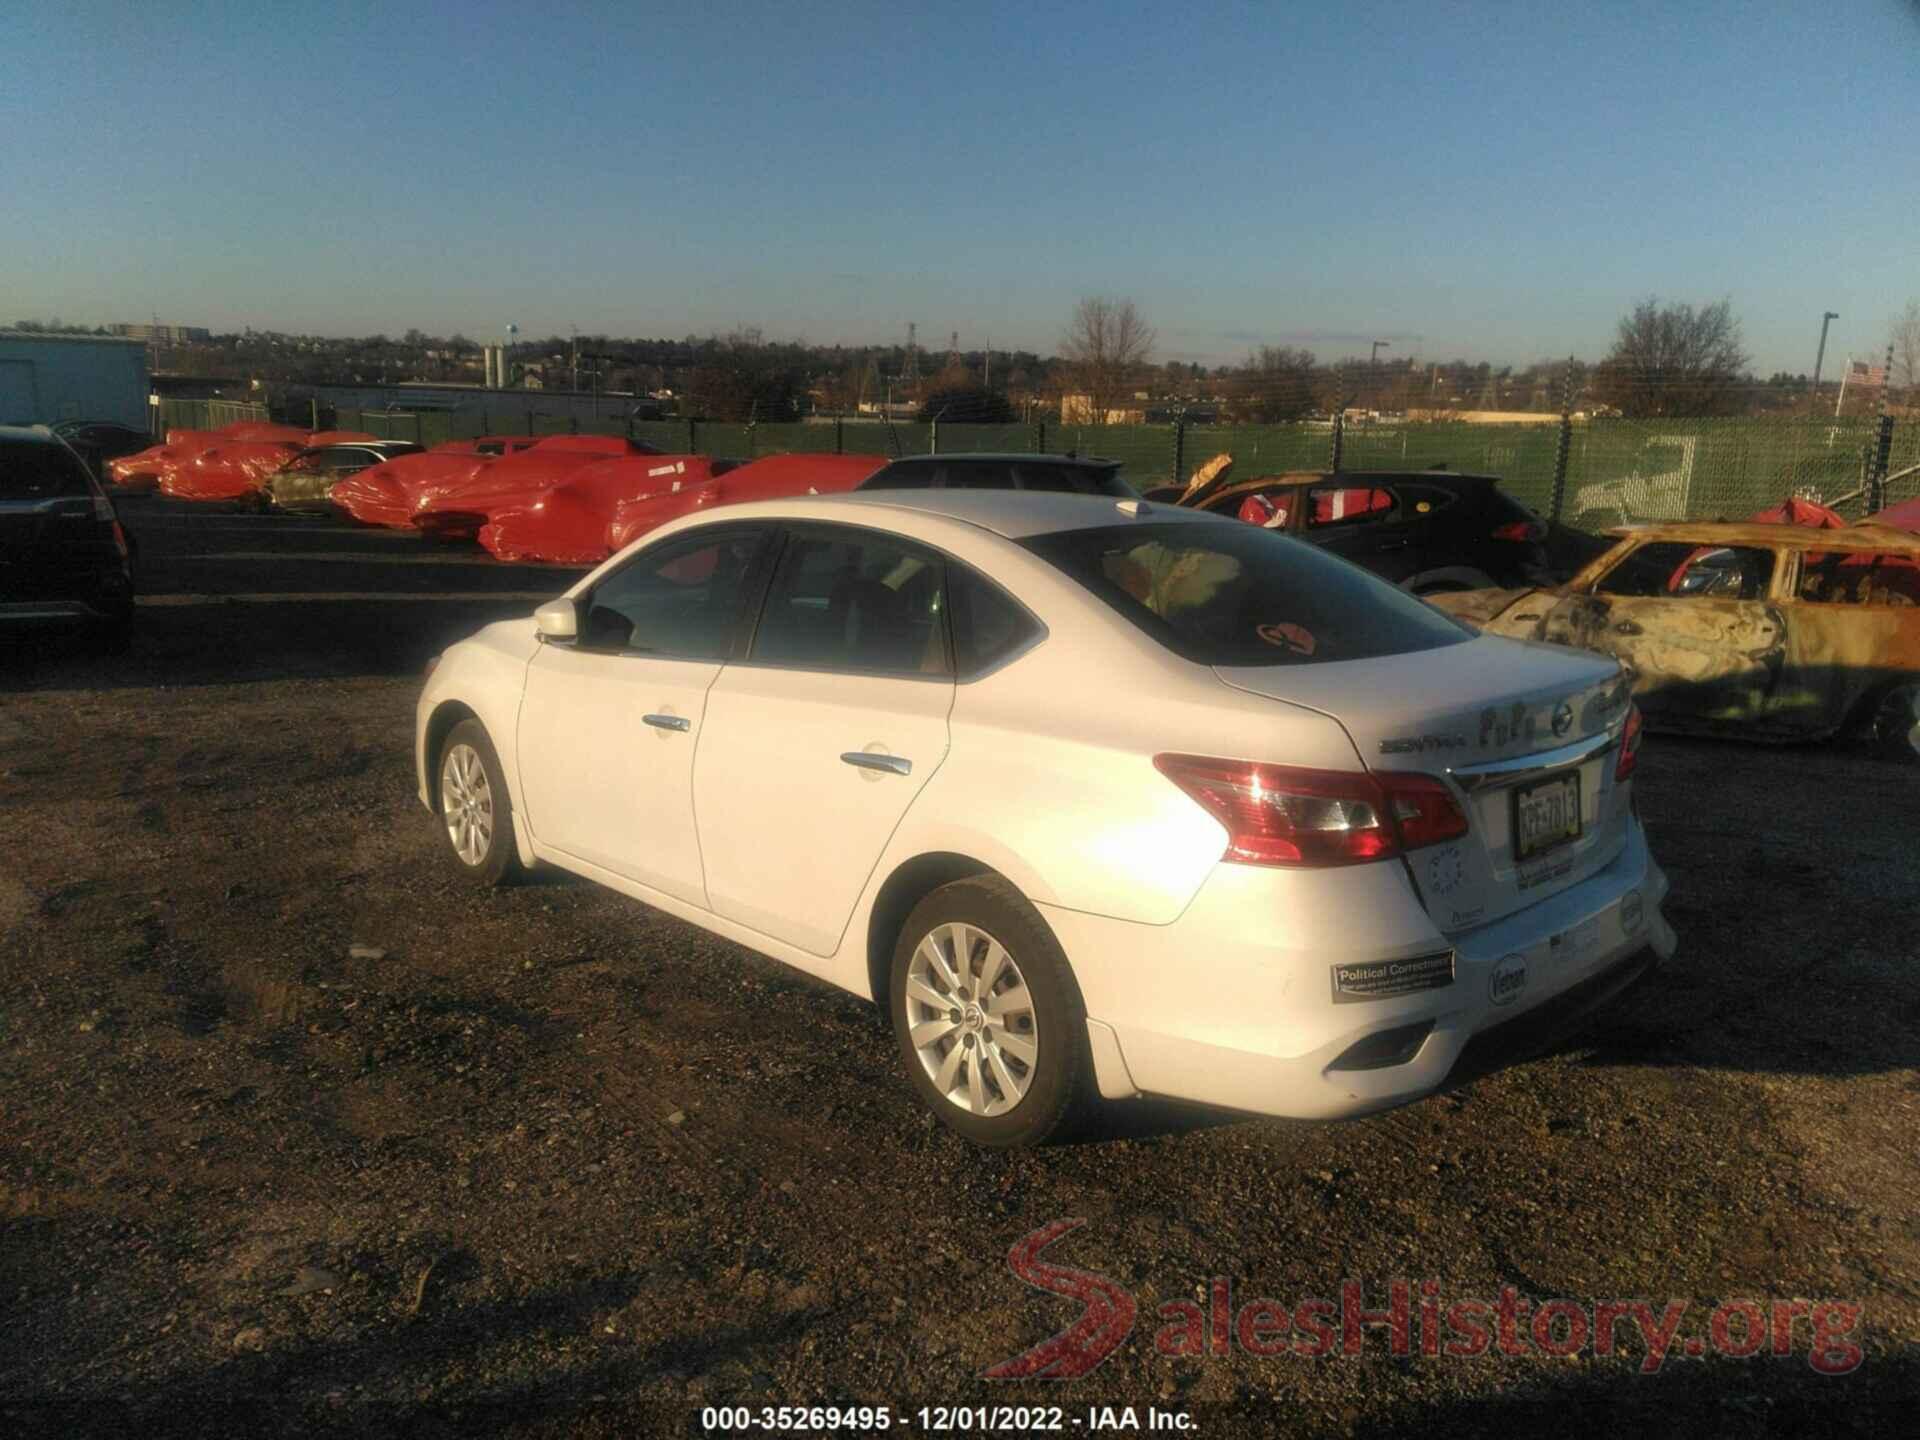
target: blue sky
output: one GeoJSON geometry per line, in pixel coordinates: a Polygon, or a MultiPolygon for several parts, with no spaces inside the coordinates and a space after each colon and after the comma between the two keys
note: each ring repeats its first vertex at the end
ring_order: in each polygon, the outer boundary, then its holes
{"type": "Polygon", "coordinates": [[[496,338],[511,320],[525,333],[706,334],[757,323],[769,337],[855,343],[894,339],[915,319],[924,343],[1053,348],[1079,295],[1132,296],[1160,332],[1159,359],[1234,360],[1258,343],[1304,344],[1331,360],[1390,337],[1394,353],[1509,361],[1604,353],[1619,315],[1638,297],[1734,301],[1759,371],[1810,369],[1822,310],[1838,310],[1828,356],[1879,352],[1891,314],[1920,292],[1920,7],[1906,0],[1539,4],[766,4],[210,3],[8,0],[0,30],[0,317],[250,326],[339,334],[422,329],[496,338]]]}

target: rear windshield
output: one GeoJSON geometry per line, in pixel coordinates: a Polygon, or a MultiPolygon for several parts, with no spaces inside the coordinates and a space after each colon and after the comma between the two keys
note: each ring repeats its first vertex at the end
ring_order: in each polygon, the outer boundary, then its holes
{"type": "Polygon", "coordinates": [[[1056,532],[1023,542],[1175,653],[1203,665],[1247,666],[1346,661],[1426,650],[1467,641],[1472,633],[1439,612],[1372,575],[1313,546],[1238,521],[1213,524],[1145,524],[1056,532]]]}
{"type": "Polygon", "coordinates": [[[862,490],[943,488],[950,489],[1007,489],[1134,498],[1137,492],[1111,467],[1045,461],[958,459],[947,461],[888,465],[861,485],[862,490]]]}
{"type": "Polygon", "coordinates": [[[0,440],[0,500],[33,500],[87,494],[89,490],[86,473],[82,465],[60,445],[42,441],[0,440]]]}

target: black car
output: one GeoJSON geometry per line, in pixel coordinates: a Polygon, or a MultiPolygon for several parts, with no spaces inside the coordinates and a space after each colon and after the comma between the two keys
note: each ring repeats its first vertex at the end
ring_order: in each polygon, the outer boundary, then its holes
{"type": "Polygon", "coordinates": [[[134,609],[131,548],[113,505],[80,456],[60,438],[46,428],[0,427],[0,633],[23,627],[57,626],[87,631],[109,649],[125,648],[134,609]]]}
{"type": "Polygon", "coordinates": [[[1236,481],[1215,481],[1184,493],[1172,489],[1149,492],[1149,498],[1233,517],[1303,539],[1334,552],[1416,594],[1487,588],[1517,588],[1551,583],[1546,521],[1502,491],[1496,477],[1437,471],[1414,472],[1300,472],[1236,481]]]}
{"type": "Polygon", "coordinates": [[[94,420],[65,420],[52,426],[53,432],[75,450],[87,464],[97,478],[105,482],[106,466],[109,461],[144,450],[155,443],[151,435],[145,431],[114,422],[94,420]]]}
{"type": "Polygon", "coordinates": [[[948,488],[959,489],[1012,489],[1138,498],[1138,493],[1121,477],[1119,461],[1058,455],[1023,453],[958,453],[909,457],[892,462],[862,483],[859,490],[948,488]]]}

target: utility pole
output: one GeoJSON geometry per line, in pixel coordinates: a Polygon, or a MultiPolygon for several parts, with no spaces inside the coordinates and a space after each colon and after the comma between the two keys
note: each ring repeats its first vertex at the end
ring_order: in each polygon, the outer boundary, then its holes
{"type": "Polygon", "coordinates": [[[1381,398],[1378,385],[1377,366],[1377,356],[1380,349],[1391,348],[1390,342],[1375,339],[1371,344],[1368,381],[1370,389],[1374,392],[1371,398],[1377,408],[1381,398]]]}
{"type": "Polygon", "coordinates": [[[1817,406],[1818,390],[1824,356],[1824,350],[1828,334],[1828,328],[1832,319],[1839,318],[1838,312],[1824,312],[1812,383],[1812,394],[1814,402],[1817,406]]]}
{"type": "Polygon", "coordinates": [[[571,372],[570,389],[577,394],[578,388],[579,353],[578,348],[578,333],[577,324],[571,327],[572,337],[571,372]]]}

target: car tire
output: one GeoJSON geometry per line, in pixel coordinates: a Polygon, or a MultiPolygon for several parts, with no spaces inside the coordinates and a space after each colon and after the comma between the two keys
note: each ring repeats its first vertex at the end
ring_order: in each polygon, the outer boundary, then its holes
{"type": "Polygon", "coordinates": [[[1883,694],[1874,710],[1871,723],[1872,737],[1876,748],[1889,758],[1909,763],[1920,763],[1920,681],[1895,685],[1883,694]]]}
{"type": "Polygon", "coordinates": [[[126,654],[131,649],[133,621],[129,615],[124,617],[96,624],[87,633],[87,648],[95,654],[105,656],[117,656],[126,654]]]}
{"type": "Polygon", "coordinates": [[[434,777],[436,809],[446,853],[457,872],[473,883],[490,888],[509,883],[520,875],[521,867],[513,834],[512,807],[503,769],[483,725],[471,718],[452,727],[435,759],[434,777]]]}
{"type": "Polygon", "coordinates": [[[931,893],[914,908],[896,942],[887,997],[900,1055],[913,1087],[940,1122],[980,1146],[1008,1148],[1039,1144],[1061,1133],[1093,1088],[1084,1005],[1065,955],[1044,920],[1013,886],[998,876],[978,876],[950,883],[931,893]]]}

